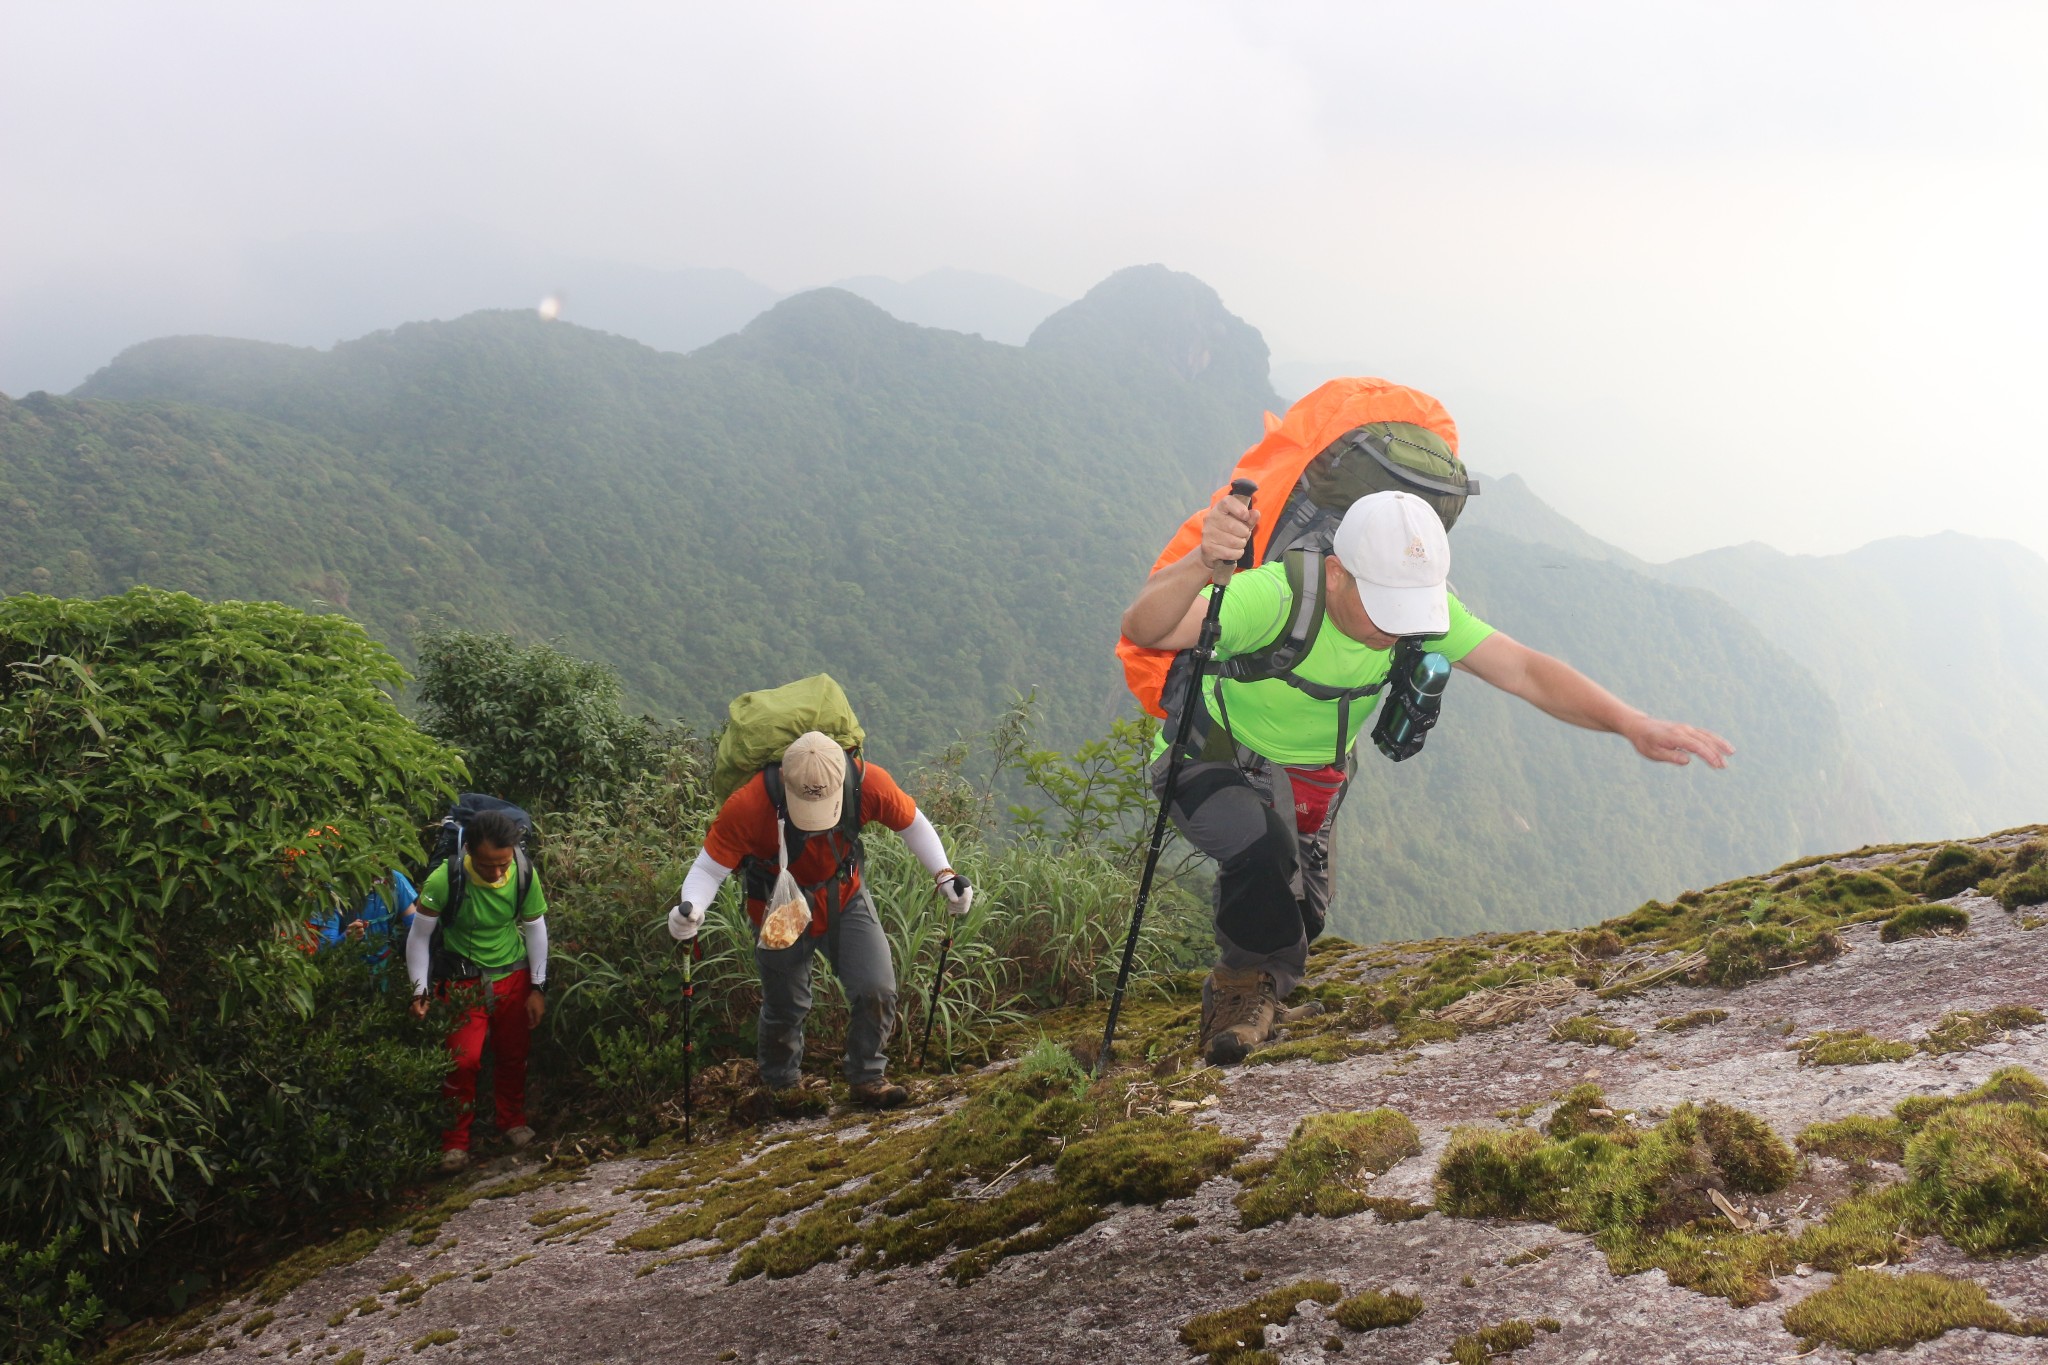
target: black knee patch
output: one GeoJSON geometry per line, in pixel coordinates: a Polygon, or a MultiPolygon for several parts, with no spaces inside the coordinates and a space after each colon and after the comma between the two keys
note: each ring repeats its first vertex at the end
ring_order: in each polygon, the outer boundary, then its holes
{"type": "Polygon", "coordinates": [[[1219,864],[1217,928],[1235,944],[1253,953],[1272,953],[1296,944],[1303,931],[1303,913],[1291,887],[1297,870],[1296,842],[1275,811],[1265,809],[1266,831],[1244,852],[1219,864]]]}

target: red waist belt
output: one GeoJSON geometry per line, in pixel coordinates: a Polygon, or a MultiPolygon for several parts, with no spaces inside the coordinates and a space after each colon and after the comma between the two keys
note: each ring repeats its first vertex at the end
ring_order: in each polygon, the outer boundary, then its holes
{"type": "Polygon", "coordinates": [[[1288,767],[1284,769],[1290,781],[1298,836],[1305,838],[1321,832],[1327,822],[1331,805],[1345,782],[1345,768],[1335,765],[1324,765],[1315,768],[1288,767]]]}

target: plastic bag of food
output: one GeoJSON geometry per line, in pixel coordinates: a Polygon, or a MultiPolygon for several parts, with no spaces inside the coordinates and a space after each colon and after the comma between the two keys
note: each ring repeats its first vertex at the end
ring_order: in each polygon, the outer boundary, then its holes
{"type": "Polygon", "coordinates": [[[791,947],[810,926],[811,912],[807,898],[789,870],[785,832],[778,828],[779,874],[767,902],[769,907],[760,927],[757,940],[762,949],[777,950],[791,947]]]}

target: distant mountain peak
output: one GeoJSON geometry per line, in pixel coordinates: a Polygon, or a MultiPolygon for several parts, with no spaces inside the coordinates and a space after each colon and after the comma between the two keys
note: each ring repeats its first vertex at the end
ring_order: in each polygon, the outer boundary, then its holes
{"type": "Polygon", "coordinates": [[[1083,298],[1047,318],[1032,335],[1028,344],[1034,350],[1080,354],[1092,359],[1113,355],[1142,355],[1160,363],[1185,382],[1207,389],[1257,396],[1259,406],[1278,407],[1269,385],[1270,351],[1258,330],[1229,311],[1215,290],[1197,277],[1155,263],[1120,269],[1089,291],[1083,298]]]}

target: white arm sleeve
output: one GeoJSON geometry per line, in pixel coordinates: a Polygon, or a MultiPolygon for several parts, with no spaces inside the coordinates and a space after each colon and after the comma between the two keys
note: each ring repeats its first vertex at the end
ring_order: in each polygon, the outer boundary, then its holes
{"type": "Polygon", "coordinates": [[[733,870],[717,862],[706,851],[700,851],[687,874],[679,894],[679,903],[688,903],[695,909],[708,911],[714,898],[733,870]]]}
{"type": "Polygon", "coordinates": [[[525,941],[529,978],[534,985],[545,985],[548,968],[548,936],[544,916],[521,922],[519,927],[525,941]]]}
{"type": "Polygon", "coordinates": [[[923,812],[919,810],[909,826],[900,833],[907,846],[929,873],[935,876],[949,868],[951,864],[938,832],[923,812]]]}
{"type": "Polygon", "coordinates": [[[415,995],[425,995],[429,989],[429,969],[431,940],[438,918],[419,910],[414,916],[405,947],[405,960],[415,995]]]}

